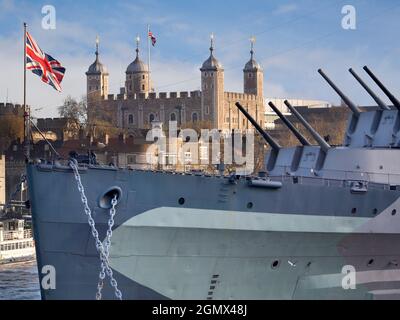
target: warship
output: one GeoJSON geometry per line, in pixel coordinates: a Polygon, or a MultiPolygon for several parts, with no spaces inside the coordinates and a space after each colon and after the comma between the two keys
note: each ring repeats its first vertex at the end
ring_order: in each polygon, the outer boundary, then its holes
{"type": "Polygon", "coordinates": [[[268,132],[262,129],[240,104],[236,104],[269,146],[265,162],[265,174],[251,175],[211,175],[199,173],[182,173],[151,170],[132,170],[97,164],[93,161],[80,161],[75,155],[65,162],[40,163],[28,161],[27,173],[42,299],[203,299],[208,300],[231,299],[394,299],[400,298],[400,254],[396,244],[400,241],[400,165],[398,160],[400,156],[400,103],[368,68],[363,68],[393,103],[388,107],[351,68],[352,74],[378,104],[375,108],[359,109],[320,69],[319,72],[351,111],[342,146],[332,146],[315,130],[289,102],[284,102],[317,143],[313,145],[273,104],[269,104],[299,141],[299,146],[282,148],[268,132]],[[43,286],[46,276],[42,269],[51,265],[56,272],[54,286],[43,286]]]}

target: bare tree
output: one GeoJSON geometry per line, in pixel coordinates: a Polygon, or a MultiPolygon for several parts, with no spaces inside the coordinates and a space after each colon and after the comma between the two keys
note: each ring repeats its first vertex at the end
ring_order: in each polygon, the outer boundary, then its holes
{"type": "Polygon", "coordinates": [[[58,111],[60,116],[64,118],[68,118],[75,123],[77,127],[84,126],[87,120],[87,102],[85,97],[82,97],[79,102],[74,98],[68,96],[64,101],[63,105],[58,107],[58,111]]]}

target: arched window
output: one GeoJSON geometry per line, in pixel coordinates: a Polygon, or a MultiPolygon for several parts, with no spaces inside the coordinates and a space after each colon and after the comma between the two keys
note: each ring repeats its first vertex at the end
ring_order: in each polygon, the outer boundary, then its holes
{"type": "Polygon", "coordinates": [[[145,79],[145,75],[143,75],[142,77],[143,81],[145,79]]]}
{"type": "Polygon", "coordinates": [[[155,119],[154,113],[153,115],[152,112],[149,116],[149,122],[152,123],[155,119]]]}
{"type": "Polygon", "coordinates": [[[134,121],[133,114],[129,114],[128,119],[128,124],[133,124],[133,119],[134,121]]]}
{"type": "Polygon", "coordinates": [[[171,113],[170,116],[170,120],[172,121],[176,121],[176,114],[175,113],[171,113]]]}
{"type": "Polygon", "coordinates": [[[192,112],[192,122],[197,122],[198,120],[198,115],[195,111],[193,114],[192,112]]]}
{"type": "Polygon", "coordinates": [[[145,86],[146,85],[142,84],[142,88],[143,92],[145,90],[145,86]]]}

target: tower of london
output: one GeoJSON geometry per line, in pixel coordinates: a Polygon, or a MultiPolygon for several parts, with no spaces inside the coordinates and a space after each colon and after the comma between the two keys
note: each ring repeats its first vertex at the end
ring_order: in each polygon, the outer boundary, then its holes
{"type": "Polygon", "coordinates": [[[139,41],[137,43],[135,59],[127,67],[126,71],[125,86],[121,88],[119,94],[109,94],[109,74],[104,64],[100,62],[98,44],[96,48],[96,57],[86,73],[87,81],[88,123],[93,123],[97,120],[107,121],[114,126],[126,129],[143,129],[150,128],[153,120],[167,125],[169,121],[177,121],[179,127],[199,122],[204,126],[224,130],[238,129],[243,130],[249,128],[249,123],[236,107],[235,103],[239,101],[262,127],[263,125],[265,108],[263,94],[263,70],[254,58],[253,41],[251,47],[250,58],[245,64],[243,70],[243,92],[229,92],[224,89],[224,70],[222,64],[215,58],[213,37],[210,44],[209,55],[200,68],[201,84],[201,90],[174,92],[154,92],[148,65],[140,58],[139,41]]]}

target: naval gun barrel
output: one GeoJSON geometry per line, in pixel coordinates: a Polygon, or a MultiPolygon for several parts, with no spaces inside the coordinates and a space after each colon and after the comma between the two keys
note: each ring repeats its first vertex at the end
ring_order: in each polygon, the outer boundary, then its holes
{"type": "Polygon", "coordinates": [[[398,99],[386,88],[383,84],[375,75],[367,66],[364,66],[363,68],[366,72],[372,79],[380,88],[385,94],[397,109],[400,110],[400,103],[398,99]]]}
{"type": "Polygon", "coordinates": [[[284,101],[285,104],[290,110],[310,133],[320,146],[323,151],[326,152],[332,147],[315,131],[312,127],[302,116],[287,100],[284,101]]]}
{"type": "Polygon", "coordinates": [[[309,141],[297,130],[294,126],[280,111],[271,101],[268,104],[283,122],[296,137],[300,142],[302,145],[307,146],[311,145],[309,141]]]}
{"type": "Polygon", "coordinates": [[[266,142],[270,145],[273,150],[278,151],[281,147],[278,142],[275,141],[266,131],[262,129],[259,125],[247,111],[243,108],[239,102],[234,103],[237,107],[243,114],[251,123],[255,128],[262,136],[266,142]]]}
{"type": "Polygon", "coordinates": [[[382,110],[390,110],[390,108],[373,92],[367,85],[356,73],[351,67],[349,70],[349,71],[360,84],[368,93],[375,101],[382,110]]]}
{"type": "Polygon", "coordinates": [[[345,103],[351,110],[356,117],[358,118],[361,112],[357,106],[337,87],[322,70],[323,69],[318,69],[318,72],[328,83],[336,92],[341,98],[345,103]]]}

